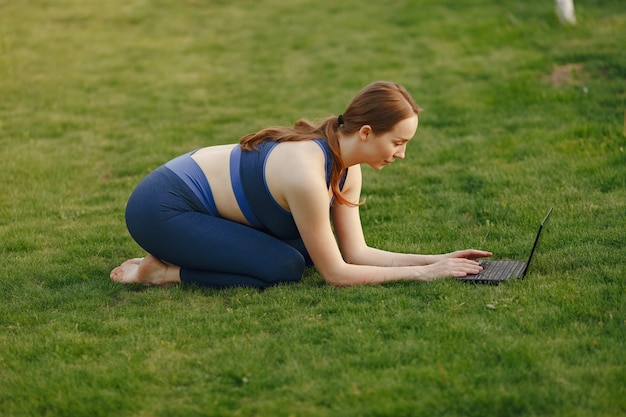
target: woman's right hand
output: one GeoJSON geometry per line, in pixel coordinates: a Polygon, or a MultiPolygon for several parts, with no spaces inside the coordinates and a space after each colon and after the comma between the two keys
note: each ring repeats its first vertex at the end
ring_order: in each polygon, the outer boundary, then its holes
{"type": "Polygon", "coordinates": [[[419,267],[422,273],[420,277],[421,280],[428,281],[445,278],[458,278],[473,274],[478,274],[483,268],[479,265],[477,261],[465,258],[445,258],[429,265],[419,267]]]}

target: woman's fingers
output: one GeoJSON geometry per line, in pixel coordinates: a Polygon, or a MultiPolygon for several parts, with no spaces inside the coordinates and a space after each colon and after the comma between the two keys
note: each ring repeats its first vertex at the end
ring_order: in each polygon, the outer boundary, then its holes
{"type": "Polygon", "coordinates": [[[471,249],[465,249],[467,250],[462,250],[451,253],[451,257],[457,258],[476,259],[488,257],[492,256],[491,252],[479,250],[471,249]]]}
{"type": "Polygon", "coordinates": [[[437,279],[451,277],[463,277],[467,275],[479,273],[483,268],[476,261],[465,258],[448,258],[427,266],[430,270],[430,279],[437,279]]]}

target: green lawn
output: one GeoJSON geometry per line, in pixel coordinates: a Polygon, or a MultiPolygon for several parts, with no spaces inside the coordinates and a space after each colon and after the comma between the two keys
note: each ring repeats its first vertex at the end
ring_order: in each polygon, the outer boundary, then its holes
{"type": "Polygon", "coordinates": [[[0,1],[0,416],[620,416],[626,414],[626,12],[622,0],[576,0],[578,24],[572,28],[557,23],[553,2],[416,0],[391,2],[282,0],[110,0],[101,2],[78,0],[0,1]],[[359,88],[380,78],[404,84],[425,110],[405,160],[380,172],[364,169],[366,203],[361,212],[367,239],[374,246],[397,251],[437,253],[471,246],[493,251],[497,258],[524,258],[545,210],[554,207],[529,277],[499,286],[466,285],[452,280],[339,289],[327,286],[314,270],[307,271],[302,283],[258,291],[250,289],[213,290],[191,287],[147,288],[110,283],[109,271],[127,258],[144,255],[125,230],[124,207],[128,195],[145,174],[172,157],[201,146],[231,142],[262,127],[339,114],[359,88]]]}

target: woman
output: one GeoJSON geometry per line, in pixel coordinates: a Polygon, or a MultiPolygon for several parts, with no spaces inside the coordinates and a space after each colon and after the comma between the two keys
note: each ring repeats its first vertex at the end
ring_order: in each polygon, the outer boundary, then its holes
{"type": "Polygon", "coordinates": [[[251,286],[263,288],[283,282],[299,281],[306,266],[314,265],[327,283],[338,286],[379,283],[395,280],[430,280],[478,273],[482,269],[475,259],[491,256],[489,252],[470,249],[441,255],[402,254],[375,249],[366,245],[359,214],[362,180],[360,164],[366,164],[378,170],[398,159],[404,159],[407,144],[415,134],[420,110],[408,92],[396,83],[374,82],[359,92],[341,116],[328,118],[317,126],[300,119],[293,128],[269,128],[242,138],[239,144],[203,148],[172,160],[148,175],[138,186],[130,197],[126,211],[127,226],[132,236],[148,253],[147,257],[128,260],[111,272],[111,279],[118,282],[162,285],[182,282],[212,287],[251,286]]]}

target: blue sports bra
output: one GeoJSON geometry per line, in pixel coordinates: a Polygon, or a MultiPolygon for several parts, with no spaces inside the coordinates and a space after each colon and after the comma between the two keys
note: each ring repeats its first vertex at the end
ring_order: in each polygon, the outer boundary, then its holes
{"type": "MultiPolygon", "coordinates": [[[[239,146],[235,146],[231,154],[230,165],[232,186],[240,208],[248,221],[253,227],[264,230],[281,239],[296,239],[300,237],[295,222],[291,213],[280,206],[271,195],[265,179],[265,165],[269,154],[279,142],[267,141],[259,144],[257,150],[251,151],[242,151],[239,146]]],[[[326,140],[320,139],[314,139],[323,151],[325,156],[326,185],[330,185],[332,162],[332,152],[326,140]]],[[[347,172],[342,179],[340,184],[342,188],[347,172]]]]}

